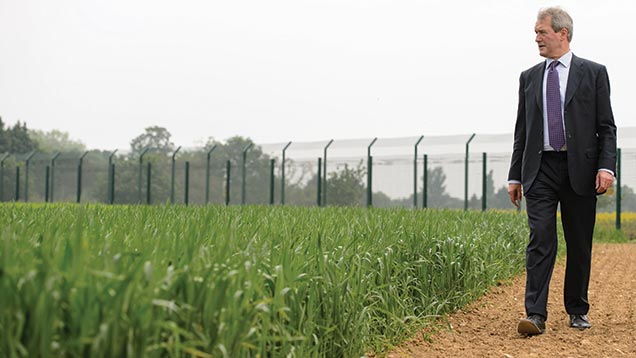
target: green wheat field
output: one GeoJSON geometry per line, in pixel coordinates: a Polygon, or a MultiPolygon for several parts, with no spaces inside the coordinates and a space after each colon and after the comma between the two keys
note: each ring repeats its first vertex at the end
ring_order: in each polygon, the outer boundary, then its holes
{"type": "Polygon", "coordinates": [[[0,204],[0,357],[359,357],[371,352],[380,354],[443,314],[455,310],[483,294],[487,288],[523,271],[528,231],[524,214],[515,212],[388,209],[237,206],[232,207],[122,206],[57,204],[0,204]]]}

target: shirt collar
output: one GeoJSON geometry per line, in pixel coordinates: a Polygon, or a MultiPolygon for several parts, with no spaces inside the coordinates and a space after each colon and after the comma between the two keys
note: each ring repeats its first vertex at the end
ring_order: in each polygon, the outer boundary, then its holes
{"type": "Polygon", "coordinates": [[[545,66],[546,70],[550,64],[555,61],[559,61],[565,68],[569,68],[571,63],[572,58],[572,54],[573,55],[571,51],[569,51],[557,60],[551,59],[547,59],[546,62],[546,68],[545,66]]]}

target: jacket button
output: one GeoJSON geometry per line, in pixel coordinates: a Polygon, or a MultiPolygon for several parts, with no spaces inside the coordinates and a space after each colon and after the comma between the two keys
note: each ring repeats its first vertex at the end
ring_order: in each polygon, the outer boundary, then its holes
{"type": "Polygon", "coordinates": [[[540,150],[539,149],[538,154],[541,154],[542,152],[542,150],[540,150]]]}

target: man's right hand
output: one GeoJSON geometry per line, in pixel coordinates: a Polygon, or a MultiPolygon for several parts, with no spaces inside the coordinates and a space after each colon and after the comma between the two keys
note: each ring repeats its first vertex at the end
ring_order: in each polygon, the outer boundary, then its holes
{"type": "Polygon", "coordinates": [[[508,191],[510,199],[512,203],[515,207],[519,208],[520,202],[522,198],[522,193],[521,184],[520,184],[513,183],[508,185],[508,191]]]}

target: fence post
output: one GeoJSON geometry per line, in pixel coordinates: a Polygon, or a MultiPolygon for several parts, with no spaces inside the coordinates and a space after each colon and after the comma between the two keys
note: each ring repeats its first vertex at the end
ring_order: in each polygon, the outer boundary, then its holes
{"type": "Polygon", "coordinates": [[[16,166],[16,175],[15,194],[15,201],[18,202],[19,200],[20,181],[20,167],[18,166],[16,166]]]}
{"type": "Polygon", "coordinates": [[[285,157],[286,151],[288,148],[292,143],[293,142],[289,141],[282,151],[281,175],[281,205],[285,205],[285,165],[286,161],[285,157]]]}
{"type": "Polygon", "coordinates": [[[112,159],[114,155],[118,150],[119,149],[116,149],[109,155],[108,160],[107,181],[107,189],[106,202],[112,204],[111,198],[113,194],[112,192],[111,194],[111,190],[114,186],[112,182],[111,184],[111,179],[114,177],[111,172],[113,167],[112,159]]]}
{"type": "Polygon", "coordinates": [[[413,204],[414,208],[417,208],[417,180],[418,182],[417,173],[417,165],[418,147],[419,143],[423,140],[424,136],[422,134],[417,141],[414,146],[414,200],[413,204]]]}
{"type": "Polygon", "coordinates": [[[174,204],[174,193],[175,175],[176,155],[181,148],[181,146],[180,146],[173,152],[171,160],[171,189],[170,200],[171,204],[174,204]]]}
{"type": "Polygon", "coordinates": [[[185,164],[185,187],[184,200],[186,207],[189,203],[189,177],[190,165],[189,161],[186,161],[185,164]]]}
{"type": "Polygon", "coordinates": [[[317,184],[317,204],[320,208],[321,204],[321,194],[322,177],[321,172],[322,168],[321,163],[322,160],[319,156],[318,161],[318,165],[317,184]]]}
{"type": "Polygon", "coordinates": [[[210,174],[210,165],[211,153],[216,149],[217,145],[215,143],[207,153],[206,172],[206,178],[205,182],[206,187],[205,194],[205,204],[209,204],[209,194],[210,174]]]}
{"type": "Polygon", "coordinates": [[[150,148],[145,148],[140,155],[139,160],[139,164],[138,185],[138,204],[141,204],[142,200],[142,182],[143,162],[143,158],[150,148]]]}
{"type": "Polygon", "coordinates": [[[60,153],[61,152],[58,152],[52,156],[50,167],[51,165],[50,182],[51,180],[50,189],[50,202],[54,202],[54,186],[55,180],[54,182],[55,174],[55,162],[58,157],[59,157],[60,153]]]}
{"type": "Polygon", "coordinates": [[[372,205],[372,176],[373,160],[371,154],[371,148],[378,138],[376,136],[368,146],[367,155],[367,207],[371,207],[372,205]]]}
{"type": "Polygon", "coordinates": [[[468,174],[469,168],[469,146],[470,142],[474,139],[475,135],[474,133],[473,133],[466,143],[465,160],[465,177],[464,206],[464,210],[465,212],[468,208],[468,174]]]}
{"type": "Polygon", "coordinates": [[[78,165],[77,182],[77,192],[76,203],[80,203],[81,198],[82,182],[82,171],[83,159],[88,153],[88,151],[85,151],[81,157],[80,156],[78,165]]]}
{"type": "Polygon", "coordinates": [[[149,205],[151,204],[151,175],[152,171],[151,166],[151,162],[148,162],[147,165],[147,176],[146,185],[147,189],[146,194],[146,204],[149,205]]]}
{"type": "Polygon", "coordinates": [[[227,160],[226,165],[226,186],[225,201],[225,205],[228,206],[230,202],[230,176],[231,164],[230,160],[227,160]]]}
{"type": "Polygon", "coordinates": [[[29,195],[28,191],[29,187],[29,175],[30,161],[34,155],[36,151],[32,151],[27,157],[25,163],[25,178],[24,197],[24,201],[27,202],[29,201],[29,195]]]}
{"type": "Polygon", "coordinates": [[[331,139],[324,148],[323,157],[323,165],[322,178],[323,182],[322,187],[322,198],[321,205],[324,206],[327,204],[327,150],[334,140],[332,139],[331,139]]]}
{"type": "Polygon", "coordinates": [[[423,208],[427,208],[427,201],[428,173],[428,158],[427,154],[424,154],[423,159],[423,197],[422,206],[423,208]]]}
{"type": "Polygon", "coordinates": [[[275,180],[274,173],[275,161],[274,159],[270,159],[270,189],[269,204],[272,205],[274,204],[274,186],[275,188],[274,181],[275,180]]]}
{"type": "Polygon", "coordinates": [[[49,188],[50,170],[50,166],[47,165],[45,171],[45,202],[48,203],[49,201],[49,188]]]}
{"type": "Polygon", "coordinates": [[[113,163],[110,168],[111,172],[110,185],[111,183],[110,194],[110,204],[114,204],[115,196],[115,164],[113,163]]]}
{"type": "Polygon", "coordinates": [[[367,161],[367,168],[368,166],[367,175],[367,201],[366,205],[367,207],[371,207],[373,206],[372,191],[372,178],[373,162],[373,158],[372,156],[368,156],[367,161]]]}
{"type": "Polygon", "coordinates": [[[483,160],[482,167],[482,211],[485,211],[487,208],[487,153],[483,151],[482,156],[482,162],[483,160]]]}
{"type": "Polygon", "coordinates": [[[622,207],[621,198],[622,194],[621,181],[621,148],[617,148],[617,163],[616,178],[617,182],[616,197],[616,229],[619,230],[621,229],[621,211],[622,207]]]}
{"type": "Polygon", "coordinates": [[[4,161],[9,157],[9,153],[5,153],[0,160],[0,202],[4,201],[4,161]]]}
{"type": "Polygon", "coordinates": [[[246,170],[247,152],[253,145],[253,143],[249,143],[243,150],[242,155],[242,177],[241,198],[241,203],[243,206],[246,202],[246,170]]]}

